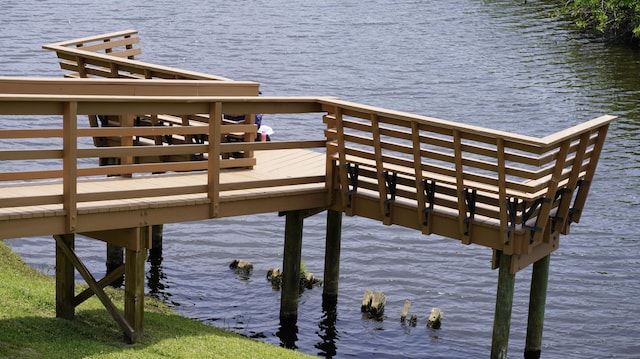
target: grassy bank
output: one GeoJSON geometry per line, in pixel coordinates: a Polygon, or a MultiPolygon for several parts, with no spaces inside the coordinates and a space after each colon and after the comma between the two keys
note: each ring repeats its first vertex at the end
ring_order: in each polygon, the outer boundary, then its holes
{"type": "MultiPolygon", "coordinates": [[[[142,342],[132,345],[125,344],[118,326],[95,297],[76,308],[76,319],[72,321],[55,318],[55,280],[25,265],[21,258],[0,241],[0,358],[156,358],[161,357],[184,358],[299,358],[310,357],[304,354],[253,340],[179,316],[157,301],[146,298],[145,329],[142,342]]],[[[122,290],[109,290],[108,294],[117,299],[116,304],[122,311],[121,299],[122,290]]]]}

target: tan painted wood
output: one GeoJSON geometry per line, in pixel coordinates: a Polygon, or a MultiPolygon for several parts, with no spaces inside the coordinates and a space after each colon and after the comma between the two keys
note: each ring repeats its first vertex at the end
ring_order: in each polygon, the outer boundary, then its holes
{"type": "Polygon", "coordinates": [[[135,246],[138,250],[127,248],[125,252],[125,287],[124,310],[124,317],[132,329],[129,339],[132,343],[139,342],[142,338],[143,330],[144,308],[144,289],[146,252],[145,242],[150,242],[151,229],[146,226],[138,229],[137,234],[132,240],[136,242],[135,246]]]}
{"type": "Polygon", "coordinates": [[[115,38],[121,37],[134,36],[138,34],[137,30],[129,29],[125,30],[96,35],[89,36],[75,39],[67,40],[56,43],[57,45],[64,46],[82,46],[87,43],[94,42],[98,42],[115,38]]]}
{"type": "MultiPolygon", "coordinates": [[[[539,238],[532,244],[517,238],[525,238],[521,218],[516,218],[515,241],[505,239],[506,217],[505,198],[531,201],[549,194],[550,186],[557,188],[572,186],[592,172],[593,158],[600,156],[602,129],[614,118],[604,116],[565,136],[565,141],[549,145],[540,140],[475,127],[459,126],[445,127],[450,123],[374,107],[350,103],[326,97],[282,98],[274,97],[140,96],[18,94],[0,94],[0,114],[38,114],[63,116],[61,109],[71,102],[77,103],[77,114],[111,113],[120,116],[142,113],[151,121],[175,117],[174,134],[161,127],[119,127],[76,129],[74,136],[150,138],[146,146],[121,146],[117,148],[77,148],[75,158],[109,157],[134,158],[130,164],[96,167],[83,165],[75,174],[82,177],[133,173],[127,188],[108,188],[113,184],[92,179],[79,181],[75,200],[78,214],[84,218],[80,225],[83,231],[108,230],[98,218],[109,215],[126,227],[271,211],[294,210],[327,206],[353,214],[383,220],[388,223],[422,227],[421,212],[424,206],[421,179],[437,181],[435,208],[438,213],[456,213],[456,232],[434,222],[448,216],[434,215],[432,232],[520,255],[533,251],[541,243],[539,238]],[[306,141],[184,144],[179,146],[155,145],[155,137],[169,134],[183,139],[193,135],[232,132],[244,125],[227,125],[209,118],[221,118],[223,113],[292,113],[320,112],[317,117],[326,124],[325,139],[306,141]],[[386,171],[398,174],[396,202],[389,208],[396,213],[406,206],[412,208],[411,221],[393,216],[384,219],[367,208],[346,207],[349,182],[345,167],[347,163],[360,165],[357,201],[369,196],[377,198],[378,213],[383,211],[380,174],[386,171]],[[466,236],[464,189],[478,191],[472,235],[466,236]],[[223,159],[220,153],[257,151],[254,159],[223,159]],[[171,158],[178,162],[148,163],[143,158],[171,158]],[[493,229],[493,238],[482,238],[474,231],[489,234],[482,226],[493,229]],[[203,153],[203,161],[185,161],[189,155],[203,153]],[[172,219],[170,208],[181,208],[181,215],[172,219]],[[327,153],[303,150],[303,148],[324,147],[327,153]],[[553,165],[558,156],[565,157],[561,167],[553,165]],[[148,176],[151,172],[164,172],[168,175],[148,176]],[[148,177],[157,177],[166,184],[156,183],[148,177]],[[588,140],[587,145],[579,143],[581,137],[588,140]],[[179,174],[175,171],[203,171],[179,174]]],[[[59,228],[54,220],[65,213],[60,198],[70,203],[59,188],[52,192],[41,191],[41,196],[0,191],[0,220],[35,221],[59,228]],[[22,196],[28,205],[19,205],[22,196]]],[[[8,161],[19,161],[31,158],[60,158],[65,152],[59,149],[17,151],[17,149],[0,150],[0,157],[8,161]]],[[[68,132],[52,128],[39,130],[1,130],[0,138],[60,137],[68,132]]],[[[40,175],[27,171],[0,174],[0,181],[15,181],[44,177],[56,179],[63,173],[56,169],[40,175]]],[[[559,212],[556,202],[535,214],[559,212]]],[[[2,228],[1,237],[17,235],[19,230],[2,228]]],[[[551,244],[553,232],[545,228],[541,238],[551,244]]],[[[28,227],[23,234],[34,234],[36,230],[28,227]]],[[[50,185],[32,184],[42,188],[50,185]]]]}
{"type": "Polygon", "coordinates": [[[498,161],[498,168],[499,206],[500,232],[504,234],[501,235],[504,244],[503,251],[504,255],[512,255],[514,246],[513,239],[513,233],[508,233],[507,229],[509,224],[506,202],[508,200],[506,190],[506,164],[504,140],[498,137],[496,146],[498,161]]]}
{"type": "Polygon", "coordinates": [[[574,164],[579,163],[583,163],[591,137],[591,133],[587,132],[580,136],[579,145],[576,150],[574,162],[571,171],[570,179],[566,187],[570,192],[565,196],[569,197],[563,200],[558,209],[556,215],[559,221],[556,225],[562,230],[563,234],[565,234],[567,227],[569,214],[569,210],[571,203],[571,199],[576,190],[580,171],[582,170],[582,167],[574,164]]]}
{"type": "Polygon", "coordinates": [[[74,291],[75,287],[74,270],[73,264],[65,254],[65,250],[61,247],[64,246],[73,250],[75,246],[75,238],[74,234],[65,234],[63,235],[55,235],[54,238],[56,242],[56,276],[56,317],[70,320],[74,319],[75,314],[74,291]],[[58,245],[58,242],[63,243],[58,245]]]}
{"type": "MultiPolygon", "coordinates": [[[[207,195],[211,202],[210,211],[210,216],[215,217],[218,215],[220,203],[220,192],[216,190],[220,185],[220,172],[216,170],[221,167],[221,150],[220,146],[221,142],[221,136],[212,136],[213,140],[209,140],[209,147],[207,152],[209,157],[207,172],[208,170],[208,193],[207,195]]],[[[209,109],[210,118],[217,119],[220,121],[209,121],[209,133],[221,133],[222,106],[221,102],[217,102],[209,109]]]]}
{"type": "Polygon", "coordinates": [[[429,224],[429,217],[431,217],[431,213],[426,213],[425,193],[426,189],[423,184],[423,179],[421,165],[423,161],[422,160],[420,136],[419,127],[417,123],[413,122],[411,125],[411,136],[413,152],[414,171],[416,196],[417,200],[417,212],[418,220],[424,222],[426,221],[427,225],[423,227],[422,234],[430,234],[431,230],[429,224]]]}
{"type": "MultiPolygon", "coordinates": [[[[578,192],[574,201],[573,207],[574,211],[569,219],[574,222],[579,223],[583,208],[587,198],[588,193],[588,189],[593,178],[600,156],[600,154],[604,145],[604,142],[609,125],[607,123],[593,130],[597,132],[597,141],[594,145],[593,150],[588,162],[585,175],[582,179],[584,184],[583,185],[585,188],[578,192]]],[[[588,128],[592,130],[593,126],[586,126],[588,128]]],[[[598,118],[602,120],[605,116],[598,118]]],[[[595,120],[589,121],[594,122],[595,120]]]]}
{"type": "Polygon", "coordinates": [[[63,109],[63,130],[64,134],[63,139],[63,172],[63,194],[64,204],[63,209],[67,212],[66,229],[65,233],[71,233],[75,232],[77,217],[77,190],[76,186],[77,168],[77,102],[67,102],[63,109]]]}
{"type": "Polygon", "coordinates": [[[126,335],[130,338],[133,338],[134,330],[126,319],[115,306],[96,281],[84,264],[75,253],[60,236],[54,236],[60,249],[66,258],[72,263],[75,268],[81,275],[85,281],[95,294],[98,297],[112,317],[118,324],[126,335]]]}
{"type": "Polygon", "coordinates": [[[120,79],[102,79],[80,78],[73,79],[22,77],[10,77],[0,76],[0,93],[10,94],[61,94],[84,95],[117,95],[142,96],[258,96],[259,83],[246,81],[194,80],[173,80],[157,79],[153,81],[147,81],[120,79]]]}
{"type": "MultiPolygon", "coordinates": [[[[383,168],[383,160],[378,119],[376,114],[370,114],[371,124],[371,130],[373,146],[373,150],[376,166],[378,168],[383,168]]],[[[377,181],[377,191],[379,195],[379,206],[382,216],[384,224],[389,225],[391,222],[390,214],[386,216],[386,203],[387,197],[385,179],[382,172],[379,172],[376,177],[377,181]]]]}

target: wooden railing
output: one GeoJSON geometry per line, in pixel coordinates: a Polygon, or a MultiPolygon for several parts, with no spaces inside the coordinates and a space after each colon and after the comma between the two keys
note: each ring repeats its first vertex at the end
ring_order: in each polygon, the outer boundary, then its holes
{"type": "MultiPolygon", "coordinates": [[[[17,195],[0,200],[0,208],[62,204],[67,213],[73,213],[81,202],[184,194],[205,193],[214,209],[221,191],[309,183],[309,178],[220,186],[219,175],[224,168],[244,166],[238,159],[226,159],[221,155],[226,152],[327,147],[326,175],[319,181],[326,179],[327,207],[370,218],[460,240],[467,244],[473,243],[520,256],[514,262],[514,272],[557,248],[560,233],[567,233],[570,223],[579,221],[603,144],[608,125],[616,117],[604,116],[542,138],[529,137],[343,101],[332,98],[290,97],[96,96],[0,94],[0,115],[54,115],[50,129],[0,129],[0,140],[7,144],[16,139],[58,139],[61,145],[50,148],[26,149],[3,148],[0,159],[5,165],[10,161],[49,160],[56,163],[53,169],[32,170],[28,167],[13,171],[2,170],[0,181],[63,180],[65,192],[57,196],[17,195]],[[327,128],[323,140],[222,143],[221,135],[245,129],[222,123],[222,113],[321,113],[327,128]],[[133,189],[120,193],[77,195],[75,189],[81,178],[98,176],[181,171],[208,171],[208,185],[195,188],[179,185],[172,189],[133,189]],[[77,125],[77,116],[97,113],[111,114],[131,118],[140,116],[199,114],[210,119],[205,126],[120,127],[84,128],[77,125]],[[78,146],[83,137],[112,137],[127,138],[142,136],[205,136],[209,140],[200,144],[132,146],[98,148],[78,146]],[[162,163],[136,163],[132,158],[150,156],[192,156],[199,155],[205,160],[162,163]],[[118,166],[97,166],[88,158],[115,157],[123,159],[118,166]]],[[[17,120],[4,118],[5,126],[17,120]]]]}
{"type": "Polygon", "coordinates": [[[55,51],[61,61],[60,65],[63,70],[70,71],[64,76],[71,77],[95,77],[141,79],[178,79],[231,81],[224,77],[147,63],[135,59],[136,56],[141,54],[141,49],[137,46],[140,41],[137,30],[126,30],[117,32],[70,40],[44,45],[44,49],[55,51]]]}
{"type": "MultiPolygon", "coordinates": [[[[0,77],[0,93],[29,94],[101,95],[124,96],[152,96],[156,95],[171,96],[254,96],[258,94],[259,84],[254,82],[203,80],[161,80],[147,81],[118,79],[69,79],[0,77]]],[[[208,115],[194,114],[185,115],[165,114],[139,114],[125,118],[107,113],[88,115],[90,127],[150,126],[161,127],[207,126],[209,120],[208,115]]],[[[121,145],[201,144],[208,141],[206,135],[176,134],[170,135],[159,135],[151,136],[141,135],[124,137],[114,136],[94,138],[94,144],[99,147],[123,146],[121,145]]],[[[223,122],[235,131],[226,135],[224,139],[231,137],[248,141],[255,139],[258,129],[251,121],[237,122],[225,120],[223,122]]],[[[161,162],[183,160],[188,157],[176,155],[160,157],[156,156],[134,157],[134,162],[161,162]]],[[[248,167],[255,165],[255,159],[250,152],[242,152],[234,166],[242,163],[248,167]]],[[[200,155],[191,158],[201,159],[200,155]]],[[[119,162],[113,159],[109,163],[119,162]]],[[[252,117],[249,113],[246,117],[252,117]]]]}
{"type": "Polygon", "coordinates": [[[347,213],[379,219],[388,224],[397,224],[422,230],[424,234],[435,233],[460,240],[466,244],[476,243],[519,256],[512,263],[514,272],[558,248],[559,233],[568,233],[570,223],[579,221],[609,125],[615,116],[603,116],[543,138],[535,138],[336,100],[325,102],[329,154],[338,164],[342,201],[347,213]]]}
{"type": "MultiPolygon", "coordinates": [[[[0,199],[0,208],[29,207],[31,212],[46,211],[36,206],[52,206],[63,211],[69,219],[69,233],[74,232],[73,218],[83,204],[122,199],[150,198],[201,193],[211,205],[213,218],[221,192],[284,185],[288,186],[313,182],[324,183],[324,176],[317,178],[288,178],[261,183],[249,179],[242,183],[220,184],[221,169],[233,167],[244,167],[242,160],[222,158],[221,154],[226,152],[325,147],[325,140],[266,142],[224,143],[220,141],[221,135],[237,131],[237,125],[226,125],[221,122],[223,112],[240,113],[246,110],[274,113],[284,108],[289,113],[304,113],[322,111],[316,98],[200,97],[144,97],[0,94],[0,112],[4,129],[0,130],[2,170],[0,180],[6,186],[8,182],[31,183],[36,179],[45,184],[54,181],[63,181],[63,192],[53,195],[13,193],[0,199]],[[132,188],[119,192],[79,194],[77,190],[79,182],[111,175],[134,177],[141,174],[185,172],[183,171],[206,171],[209,179],[204,187],[178,183],[160,188],[132,188]],[[181,114],[201,114],[217,121],[209,121],[208,126],[168,127],[150,127],[88,128],[78,126],[77,117],[93,113],[104,113],[133,117],[139,114],[155,115],[164,113],[181,114]],[[83,138],[101,137],[166,136],[186,136],[205,135],[210,139],[206,143],[177,146],[156,145],[95,148],[83,138]],[[151,163],[135,163],[132,158],[150,156],[175,156],[203,155],[204,160],[151,163]],[[10,124],[20,122],[23,115],[47,116],[47,128],[17,129],[10,124]],[[97,166],[99,157],[115,157],[124,159],[119,165],[97,166]],[[45,144],[32,148],[12,147],[19,141],[45,144]],[[43,168],[33,169],[30,161],[46,162],[43,168]]],[[[10,220],[11,215],[7,215],[2,220],[10,220]]]]}
{"type": "MultiPolygon", "coordinates": [[[[79,78],[146,79],[195,80],[230,82],[229,78],[148,63],[134,58],[141,54],[140,39],[135,29],[116,32],[75,39],[44,45],[43,48],[55,51],[59,59],[62,70],[69,71],[64,77],[79,78]]],[[[122,120],[127,121],[126,126],[159,126],[163,125],[174,126],[206,126],[207,117],[194,114],[185,114],[179,117],[168,114],[159,114],[153,117],[140,115],[135,118],[124,119],[104,114],[93,114],[88,116],[91,127],[98,127],[101,122],[106,126],[120,126],[122,120]]],[[[225,137],[236,141],[254,141],[258,128],[251,125],[255,124],[255,114],[242,114],[243,120],[234,122],[226,120],[226,124],[237,124],[237,132],[230,133],[225,137]]],[[[181,138],[165,137],[146,138],[146,141],[139,141],[135,144],[165,143],[176,144],[203,142],[197,136],[189,135],[181,138]]],[[[233,96],[238,95],[255,96],[259,94],[258,84],[245,82],[245,86],[239,86],[229,93],[216,93],[211,95],[233,96]]],[[[123,145],[115,138],[101,138],[96,140],[95,145],[102,147],[123,145]]],[[[238,153],[249,167],[254,165],[253,154],[249,151],[238,153]]],[[[155,95],[175,95],[171,92],[159,92],[155,95]]],[[[159,159],[145,158],[144,161],[155,162],[159,159]]],[[[200,92],[198,96],[207,94],[200,92]]],[[[123,143],[128,146],[133,143],[123,143]]]]}

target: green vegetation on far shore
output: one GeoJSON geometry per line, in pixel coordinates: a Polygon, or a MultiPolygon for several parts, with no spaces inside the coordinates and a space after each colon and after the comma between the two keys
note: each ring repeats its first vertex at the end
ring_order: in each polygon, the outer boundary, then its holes
{"type": "MultiPolygon", "coordinates": [[[[28,267],[20,257],[0,241],[0,358],[157,358],[161,357],[182,358],[302,358],[311,356],[254,340],[177,315],[160,302],[149,298],[145,299],[144,335],[141,342],[131,345],[124,342],[122,333],[97,298],[93,298],[76,307],[76,319],[69,321],[55,317],[55,279],[28,267]]],[[[116,305],[122,310],[122,290],[109,289],[107,295],[117,298],[116,305]]]]}
{"type": "Polygon", "coordinates": [[[609,40],[620,41],[631,41],[638,42],[640,39],[640,0],[569,0],[567,1],[562,1],[562,12],[570,17],[578,27],[584,30],[599,33],[609,40]]]}

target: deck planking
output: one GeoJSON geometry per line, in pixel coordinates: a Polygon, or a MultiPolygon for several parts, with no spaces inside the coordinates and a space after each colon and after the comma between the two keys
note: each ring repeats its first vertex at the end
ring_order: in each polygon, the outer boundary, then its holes
{"type": "MultiPolygon", "coordinates": [[[[225,203],[242,202],[240,206],[234,206],[233,215],[249,215],[271,210],[278,211],[264,205],[252,204],[251,201],[260,202],[271,199],[294,201],[292,204],[303,208],[307,205],[317,207],[317,195],[315,201],[311,198],[304,200],[309,193],[321,194],[326,198],[324,181],[325,153],[302,149],[284,150],[255,151],[258,165],[250,169],[246,168],[223,169],[219,172],[220,180],[220,203],[223,208],[225,203]],[[290,184],[300,178],[307,177],[317,182],[312,183],[290,184]]],[[[83,216],[99,214],[104,217],[99,229],[104,230],[104,223],[109,223],[110,214],[125,214],[129,212],[131,216],[137,215],[139,211],[149,211],[179,207],[183,208],[206,207],[211,206],[211,200],[207,196],[207,184],[208,176],[206,170],[197,172],[154,174],[135,176],[131,178],[116,177],[83,179],[77,183],[77,198],[88,198],[88,201],[77,201],[78,221],[82,221],[83,216]],[[120,198],[124,193],[139,194],[133,198],[120,198]],[[116,199],[91,200],[93,196],[100,198],[116,197],[116,199]]],[[[37,182],[15,186],[4,186],[0,188],[0,203],[16,203],[19,198],[29,197],[33,202],[40,198],[62,196],[63,186],[61,181],[54,182],[37,182]]],[[[0,206],[0,221],[13,221],[58,218],[63,221],[66,214],[62,203],[51,204],[0,206]]],[[[18,221],[10,226],[12,230],[0,229],[0,239],[14,238],[20,233],[18,221]]],[[[204,219],[201,211],[195,211],[190,220],[204,219]]],[[[25,236],[32,235],[37,228],[28,227],[23,230],[25,236]]],[[[123,224],[114,221],[110,227],[117,228],[123,224]]],[[[42,227],[43,234],[50,232],[52,228],[42,227]]],[[[183,221],[185,216],[175,216],[176,221],[183,221]]],[[[225,213],[222,207],[221,216],[225,213]]]]}

